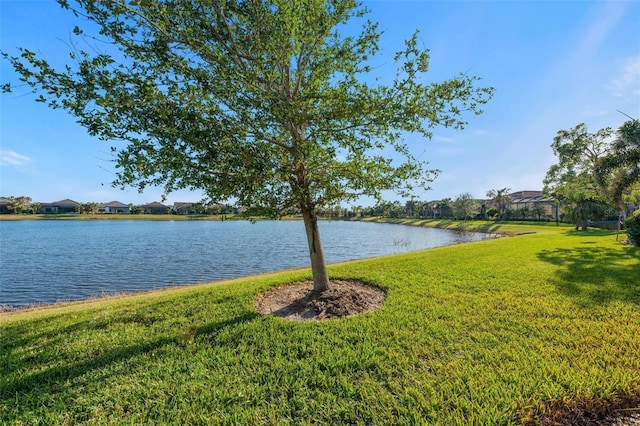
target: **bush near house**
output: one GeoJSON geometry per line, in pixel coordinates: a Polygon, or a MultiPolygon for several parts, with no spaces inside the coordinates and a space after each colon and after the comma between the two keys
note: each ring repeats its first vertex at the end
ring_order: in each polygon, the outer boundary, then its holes
{"type": "Polygon", "coordinates": [[[637,246],[640,246],[640,210],[636,210],[632,215],[628,217],[624,223],[625,228],[628,236],[629,242],[637,246]]]}

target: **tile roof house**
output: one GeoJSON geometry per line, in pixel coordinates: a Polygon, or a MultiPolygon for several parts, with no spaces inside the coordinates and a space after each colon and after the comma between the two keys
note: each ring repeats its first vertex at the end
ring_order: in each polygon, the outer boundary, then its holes
{"type": "Polygon", "coordinates": [[[68,199],[58,201],[49,203],[42,203],[40,206],[40,212],[46,214],[77,213],[77,208],[81,203],[68,199]]]}
{"type": "Polygon", "coordinates": [[[167,206],[158,202],[150,202],[152,203],[145,204],[140,206],[145,214],[167,214],[171,208],[167,206]]]}
{"type": "Polygon", "coordinates": [[[9,209],[10,202],[12,202],[8,199],[3,197],[0,197],[0,214],[4,214],[11,213],[9,209]]]}
{"type": "Polygon", "coordinates": [[[194,213],[193,209],[192,208],[194,204],[195,203],[187,202],[175,202],[173,206],[173,210],[178,214],[182,215],[187,214],[194,213]]]}
{"type": "Polygon", "coordinates": [[[131,210],[130,206],[126,204],[122,203],[118,201],[111,201],[111,202],[100,204],[98,211],[102,213],[113,213],[130,214],[131,210]]]}

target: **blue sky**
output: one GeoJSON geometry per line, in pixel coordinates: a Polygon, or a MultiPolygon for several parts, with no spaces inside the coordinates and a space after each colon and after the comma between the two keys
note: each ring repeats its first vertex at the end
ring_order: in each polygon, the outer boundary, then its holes
{"type": "MultiPolygon", "coordinates": [[[[469,124],[462,132],[436,128],[432,139],[427,141],[413,136],[408,139],[413,152],[442,172],[430,191],[416,194],[420,200],[435,200],[468,192],[481,199],[489,189],[508,187],[515,191],[541,189],[543,176],[555,160],[550,145],[558,129],[570,129],[583,121],[592,132],[604,127],[618,128],[627,118],[616,110],[640,118],[640,1],[395,1],[375,0],[364,3],[371,9],[370,19],[378,21],[383,32],[378,60],[380,70],[391,69],[391,56],[416,29],[420,29],[420,42],[431,51],[431,63],[427,81],[441,81],[464,71],[482,77],[481,84],[495,87],[496,91],[481,117],[468,116],[469,124]]],[[[109,144],[92,138],[62,110],[53,111],[35,101],[29,91],[17,88],[13,93],[0,95],[0,196],[24,195],[41,202],[70,198],[80,202],[117,200],[127,203],[142,203],[161,200],[162,188],[151,188],[140,194],[133,188],[122,190],[109,185],[116,175],[109,144]]],[[[65,63],[74,15],[62,10],[53,0],[0,0],[1,50],[14,55],[18,46],[39,52],[55,64],[65,63]]],[[[201,193],[179,192],[168,195],[167,202],[200,200],[201,193]]],[[[0,82],[16,81],[15,75],[5,61],[1,61],[0,82]]]]}

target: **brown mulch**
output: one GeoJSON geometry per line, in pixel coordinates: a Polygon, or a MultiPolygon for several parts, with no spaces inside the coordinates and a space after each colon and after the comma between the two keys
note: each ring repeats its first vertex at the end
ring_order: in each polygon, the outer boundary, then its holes
{"type": "Polygon", "coordinates": [[[331,280],[329,289],[322,292],[313,292],[313,281],[310,280],[293,284],[285,285],[268,290],[258,296],[255,302],[255,307],[259,312],[294,320],[318,320],[355,315],[360,313],[374,310],[382,306],[386,297],[385,291],[378,287],[370,285],[358,280],[331,280]]]}
{"type": "Polygon", "coordinates": [[[640,426],[640,394],[621,394],[609,400],[594,398],[576,398],[549,402],[540,408],[541,413],[532,420],[524,423],[528,425],[557,426],[581,425],[586,426],[640,426]]]}

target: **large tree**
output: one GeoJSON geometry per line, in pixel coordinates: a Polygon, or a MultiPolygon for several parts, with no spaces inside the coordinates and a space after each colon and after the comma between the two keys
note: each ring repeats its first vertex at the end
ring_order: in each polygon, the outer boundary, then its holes
{"type": "Polygon", "coordinates": [[[468,193],[463,193],[456,197],[452,204],[452,208],[453,212],[455,218],[459,220],[464,220],[471,219],[478,214],[480,206],[479,202],[473,198],[472,194],[468,193]]]}
{"type": "Polygon", "coordinates": [[[26,212],[28,211],[32,203],[31,197],[22,196],[14,197],[12,195],[9,199],[8,209],[13,211],[15,215],[16,214],[26,212]]]}
{"type": "Polygon", "coordinates": [[[551,146],[558,159],[558,163],[551,166],[544,179],[544,193],[555,198],[568,219],[574,222],[577,228],[586,229],[588,220],[601,217],[609,206],[605,195],[596,182],[595,175],[596,164],[600,158],[604,156],[608,150],[610,137],[612,133],[610,128],[601,129],[594,133],[589,133],[585,124],[581,123],[571,130],[559,130],[551,146]]]}
{"type": "Polygon", "coordinates": [[[632,119],[623,124],[616,133],[616,137],[611,145],[610,152],[597,160],[596,169],[596,174],[599,184],[606,189],[612,201],[617,205],[623,204],[625,195],[630,195],[633,191],[640,183],[640,120],[632,119]]]}
{"type": "MultiPolygon", "coordinates": [[[[71,63],[58,70],[31,50],[21,49],[15,57],[3,52],[21,78],[49,107],[65,109],[78,118],[78,122],[101,140],[126,140],[126,147],[117,151],[117,185],[131,185],[143,190],[147,185],[164,186],[167,193],[177,189],[200,189],[213,201],[234,199],[251,212],[275,217],[297,211],[304,217],[315,290],[328,289],[329,282],[317,224],[316,209],[369,195],[380,198],[382,191],[395,190],[401,195],[418,185],[426,187],[434,175],[425,164],[412,155],[403,137],[410,132],[430,138],[432,126],[464,127],[463,112],[477,113],[492,95],[493,88],[476,87],[477,77],[462,74],[442,82],[425,82],[429,61],[428,50],[420,48],[416,32],[395,55],[395,75],[387,80],[367,77],[372,71],[371,60],[378,51],[379,32],[377,24],[364,20],[366,10],[355,0],[298,1],[282,0],[77,0],[73,6],[66,0],[57,0],[65,8],[97,25],[100,34],[93,38],[77,26],[73,33],[81,38],[70,53],[71,63]],[[344,25],[353,20],[363,23],[359,33],[352,35],[353,27],[344,25]]],[[[2,90],[12,91],[12,85],[5,83],[2,90]]]]}

